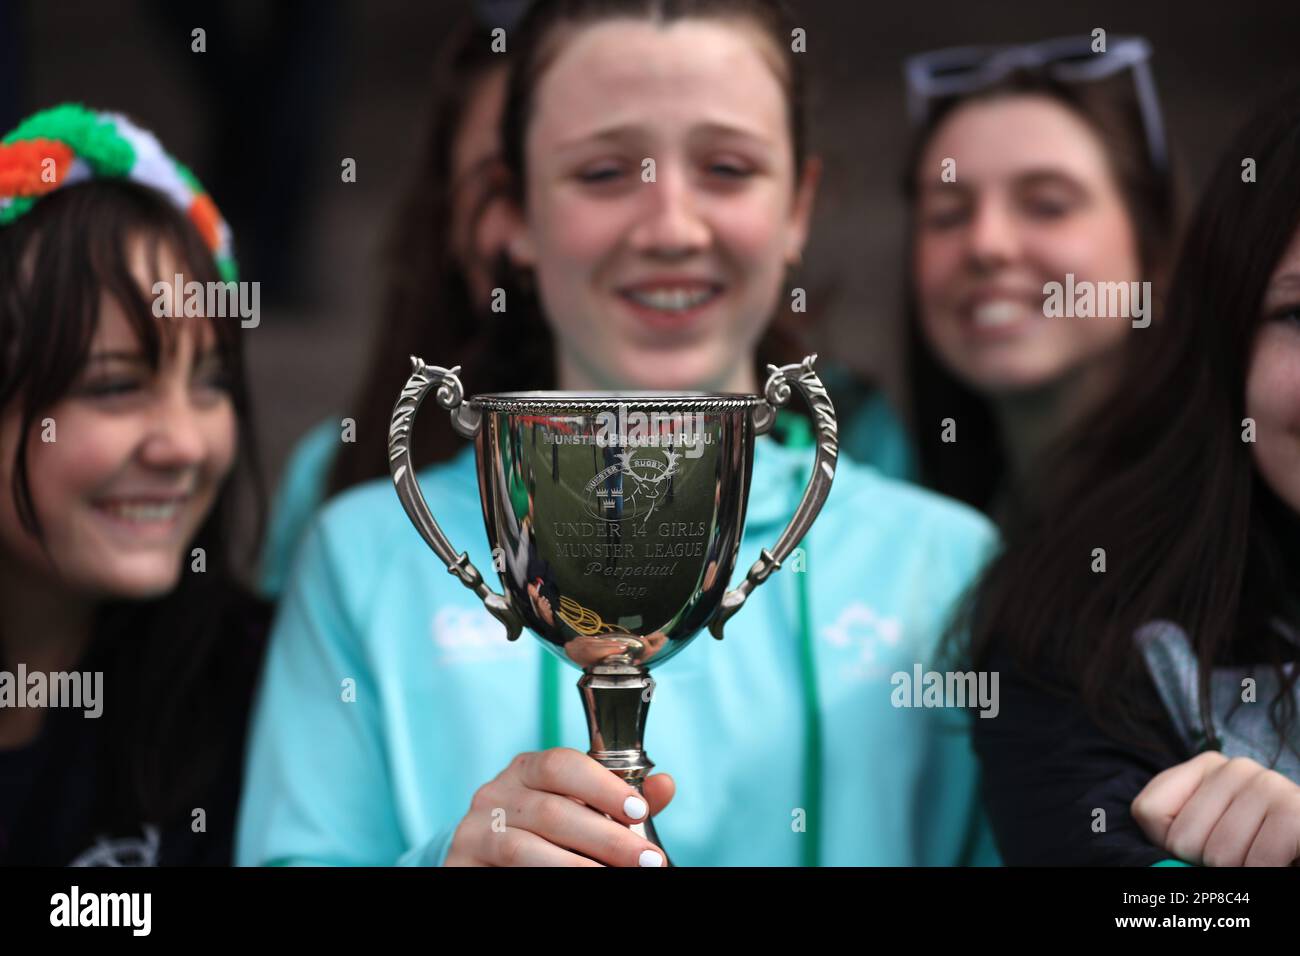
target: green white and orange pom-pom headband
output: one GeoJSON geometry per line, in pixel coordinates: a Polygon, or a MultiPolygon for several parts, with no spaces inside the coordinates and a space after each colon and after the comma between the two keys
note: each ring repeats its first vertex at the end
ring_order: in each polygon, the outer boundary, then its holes
{"type": "Polygon", "coordinates": [[[63,104],[31,115],[0,140],[0,228],[9,225],[29,211],[39,199],[63,187],[98,178],[124,178],[160,191],[190,219],[211,251],[221,278],[231,282],[238,280],[229,227],[195,176],[186,167],[165,151],[155,136],[121,115],[91,110],[78,104],[63,104]]]}

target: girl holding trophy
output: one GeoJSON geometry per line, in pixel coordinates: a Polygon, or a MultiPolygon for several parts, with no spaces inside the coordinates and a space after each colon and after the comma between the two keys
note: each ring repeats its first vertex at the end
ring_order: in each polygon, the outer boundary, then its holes
{"type": "MultiPolygon", "coordinates": [[[[383,474],[388,421],[393,405],[392,382],[405,374],[408,354],[427,354],[437,348],[462,357],[480,391],[554,388],[554,370],[542,362],[522,369],[496,355],[491,363],[482,361],[500,338],[517,332],[519,305],[505,313],[493,311],[493,264],[506,240],[500,192],[499,129],[512,45],[503,50],[493,41],[493,28],[511,30],[530,0],[476,1],[474,9],[437,49],[432,101],[411,180],[398,202],[388,237],[379,324],[374,327],[371,356],[355,396],[301,438],[287,463],[272,512],[259,575],[264,595],[278,597],[294,553],[317,509],[334,494],[383,474]],[[345,415],[355,422],[355,441],[340,442],[340,418],[345,415]]],[[[847,369],[823,363],[818,370],[835,395],[842,451],[892,477],[913,477],[914,469],[908,436],[880,390],[847,369]]],[[[420,417],[415,460],[420,466],[448,460],[462,447],[462,440],[435,415],[420,417]]],[[[759,352],[769,361],[784,360],[789,334],[770,326],[759,352]]]]}
{"type": "MultiPolygon", "coordinates": [[[[676,863],[692,865],[949,865],[992,861],[965,712],[944,698],[900,693],[900,684],[942,665],[935,649],[949,610],[994,545],[988,522],[967,508],[842,460],[819,517],[786,567],[749,598],[721,643],[705,642],[661,671],[648,742],[664,772],[634,788],[582,752],[587,730],[556,659],[527,642],[512,642],[474,594],[440,569],[383,480],[351,490],[328,505],[308,531],[288,582],[256,708],[236,858],[243,864],[663,865],[664,852],[636,828],[652,816],[676,863]]],[[[781,304],[784,274],[805,245],[820,171],[803,137],[802,67],[795,29],[776,0],[625,1],[542,0],[510,37],[516,67],[507,95],[502,135],[514,221],[506,315],[516,323],[478,363],[582,391],[665,389],[754,394],[766,332],[781,304]]],[[[788,425],[784,443],[757,438],[741,552],[747,557],[778,535],[796,509],[810,472],[806,433],[788,425]]],[[[447,533],[481,569],[513,560],[488,552],[473,449],[418,473],[419,483],[447,533]]],[[[541,568],[528,567],[530,612],[540,619],[575,614],[541,568]]],[[[532,517],[534,489],[524,475],[511,475],[500,489],[505,507],[532,517]]]]}

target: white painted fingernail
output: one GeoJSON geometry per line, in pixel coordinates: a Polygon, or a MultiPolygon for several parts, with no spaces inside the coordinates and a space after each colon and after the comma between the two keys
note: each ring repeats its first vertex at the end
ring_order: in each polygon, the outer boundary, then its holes
{"type": "Polygon", "coordinates": [[[663,867],[663,858],[661,854],[653,850],[646,849],[642,851],[639,857],[639,867],[663,867]]]}
{"type": "Polygon", "coordinates": [[[638,796],[633,795],[626,798],[623,807],[626,815],[632,819],[639,820],[646,816],[648,809],[646,802],[638,796]]]}

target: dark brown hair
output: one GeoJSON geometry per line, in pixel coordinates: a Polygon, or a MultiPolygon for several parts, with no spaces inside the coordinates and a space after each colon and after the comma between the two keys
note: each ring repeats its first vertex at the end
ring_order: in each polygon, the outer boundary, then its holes
{"type": "MultiPolygon", "coordinates": [[[[387,430],[398,392],[410,373],[409,355],[417,355],[430,361],[467,362],[466,356],[481,354],[487,317],[472,299],[468,283],[453,253],[450,227],[453,205],[453,146],[475,89],[494,69],[507,67],[506,55],[492,52],[492,32],[468,16],[452,31],[436,57],[431,86],[433,96],[423,128],[417,161],[393,218],[383,252],[385,276],[377,329],[367,369],[351,406],[358,424],[356,443],[339,443],[329,479],[327,495],[387,473],[387,430]]],[[[420,465],[449,458],[461,445],[442,415],[424,414],[417,421],[412,451],[420,465]]],[[[483,205],[471,214],[475,222],[493,196],[485,194],[483,205]]]]}
{"type": "Polygon", "coordinates": [[[1282,687],[1269,715],[1282,737],[1295,716],[1291,692],[1298,674],[1283,665],[1297,656],[1271,625],[1275,619],[1300,624],[1295,587],[1300,578],[1300,518],[1261,480],[1242,434],[1247,379],[1258,334],[1273,317],[1260,311],[1271,275],[1300,224],[1300,90],[1292,90],[1248,123],[1220,159],[1191,223],[1170,288],[1164,320],[1146,329],[1126,355],[1121,386],[1090,415],[1047,468],[1056,476],[1005,529],[1006,551],[991,564],[957,627],[971,630],[970,659],[980,668],[1001,654],[1039,682],[1078,694],[1095,722],[1116,737],[1159,750],[1152,724],[1162,719],[1163,707],[1148,691],[1133,635],[1149,621],[1168,620],[1185,630],[1198,658],[1202,723],[1212,741],[1210,669],[1231,661],[1271,665],[1282,687]],[[1242,182],[1242,158],[1257,160],[1258,182],[1242,182]],[[1106,549],[1106,573],[1091,573],[1094,548],[1106,549]]]}
{"type": "MultiPolygon", "coordinates": [[[[238,421],[240,446],[237,463],[243,482],[229,477],[190,547],[204,548],[206,573],[185,573],[171,593],[150,601],[106,601],[99,607],[91,647],[102,658],[110,701],[104,712],[112,744],[104,759],[112,774],[111,793],[95,803],[104,820],[135,824],[141,819],[163,819],[194,805],[194,799],[214,785],[224,753],[208,743],[230,740],[244,719],[257,653],[256,640],[232,627],[232,622],[248,623],[262,608],[245,588],[236,571],[252,557],[231,554],[239,490],[252,493],[253,532],[249,545],[260,535],[264,499],[245,378],[239,320],[211,320],[223,374],[238,421]]],[[[193,224],[161,193],[125,180],[95,180],[63,188],[48,196],[15,223],[0,230],[0,408],[18,408],[19,424],[11,493],[23,527],[43,543],[43,531],[32,500],[27,450],[41,416],[69,393],[85,365],[106,292],[121,305],[148,361],[157,369],[166,328],[152,313],[151,298],[132,275],[129,256],[134,242],[142,240],[157,275],[161,249],[172,251],[188,279],[204,283],[218,279],[211,255],[193,224]]]]}
{"type": "Polygon", "coordinates": [[[1149,153],[1141,112],[1129,72],[1089,83],[1064,83],[1037,72],[1019,71],[991,87],[974,94],[937,100],[909,148],[903,191],[909,205],[907,244],[909,260],[904,296],[906,321],[909,410],[922,481],[932,488],[987,512],[1007,473],[1000,435],[987,400],[953,375],[934,354],[922,333],[910,264],[915,237],[915,203],[919,192],[920,160],[927,145],[944,120],[965,103],[1018,95],[1045,95],[1081,118],[1095,133],[1106,154],[1134,230],[1142,274],[1152,281],[1155,321],[1159,323],[1182,220],[1181,180],[1176,168],[1161,168],[1149,153]],[[958,442],[942,442],[941,420],[960,413],[962,437],[958,442]]]}
{"type": "MultiPolygon", "coordinates": [[[[490,69],[505,62],[505,54],[491,53],[491,32],[467,23],[454,37],[433,82],[436,97],[415,178],[401,204],[387,250],[388,272],[381,333],[354,407],[359,426],[355,443],[340,444],[328,487],[328,494],[387,473],[386,449],[388,424],[400,387],[409,374],[409,355],[416,354],[429,361],[459,363],[469,393],[555,388],[554,341],[530,276],[514,266],[503,252],[493,264],[494,285],[505,292],[510,314],[493,312],[472,302],[463,275],[450,256],[446,225],[450,218],[450,153],[470,89],[490,69]]],[[[665,22],[688,17],[735,17],[753,20],[769,35],[784,67],[776,65],[789,97],[791,138],[798,176],[805,155],[805,82],[801,58],[790,49],[792,22],[779,0],[538,0],[508,36],[511,75],[501,127],[503,192],[523,209],[525,174],[523,143],[535,85],[556,52],[561,31],[608,18],[634,17],[665,22]]],[[[450,459],[463,445],[443,416],[428,414],[419,417],[412,452],[419,466],[450,459]]],[[[759,345],[759,364],[785,364],[800,359],[802,330],[817,319],[781,313],[788,326],[774,321],[759,345]]]]}

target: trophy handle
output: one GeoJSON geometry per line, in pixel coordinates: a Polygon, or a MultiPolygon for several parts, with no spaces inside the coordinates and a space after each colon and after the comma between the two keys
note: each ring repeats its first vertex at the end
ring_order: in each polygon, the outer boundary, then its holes
{"type": "Polygon", "coordinates": [[[491,590],[464,551],[458,554],[436,521],[419,487],[410,453],[410,440],[417,411],[430,390],[436,388],[436,403],[449,411],[454,430],[463,437],[476,438],[482,423],[481,412],[463,403],[463,388],[458,376],[460,366],[450,369],[426,365],[421,359],[411,355],[412,373],[402,391],[391,418],[388,451],[391,472],[397,494],[408,516],[426,542],[457,578],[480,597],[489,612],[505,626],[509,640],[517,640],[522,630],[522,622],[507,597],[491,590]]]}
{"type": "Polygon", "coordinates": [[[834,475],[838,451],[837,419],[830,397],[813,368],[817,355],[808,355],[801,363],[781,367],[769,366],[770,374],[764,389],[765,402],[756,407],[754,417],[756,433],[761,435],[770,430],[775,420],[777,409],[788,402],[793,388],[798,390],[810,408],[817,434],[816,453],[813,471],[795,513],[772,549],[763,548],[760,557],[737,588],[727,591],[710,626],[710,631],[715,638],[722,639],[725,624],[743,605],[751,592],[774,572],[802,539],[815,520],[828,496],[834,475]]]}

